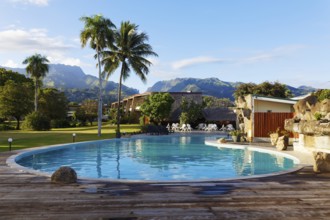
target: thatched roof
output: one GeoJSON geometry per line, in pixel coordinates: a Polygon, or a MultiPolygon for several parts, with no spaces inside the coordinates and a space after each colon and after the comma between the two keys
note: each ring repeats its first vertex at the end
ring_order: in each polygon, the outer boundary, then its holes
{"type": "Polygon", "coordinates": [[[236,121],[236,114],[231,109],[227,108],[209,108],[203,110],[203,116],[205,117],[206,121],[236,121]]]}
{"type": "MultiPolygon", "coordinates": [[[[202,113],[206,121],[236,121],[236,114],[231,109],[227,108],[207,108],[209,109],[204,109],[202,113]]],[[[179,118],[181,114],[181,109],[177,109],[171,114],[170,119],[170,121],[179,121],[179,118]]]]}

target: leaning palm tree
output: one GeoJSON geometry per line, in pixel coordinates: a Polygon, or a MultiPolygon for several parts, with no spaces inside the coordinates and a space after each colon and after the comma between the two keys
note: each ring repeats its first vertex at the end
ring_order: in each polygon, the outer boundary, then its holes
{"type": "Polygon", "coordinates": [[[28,64],[26,68],[27,74],[31,76],[33,78],[35,85],[35,98],[34,102],[35,110],[36,112],[38,109],[38,96],[39,88],[42,84],[42,78],[44,78],[49,70],[49,67],[47,63],[50,61],[46,58],[46,57],[39,54],[36,54],[26,58],[23,62],[23,64],[28,64]]]}
{"type": "Polygon", "coordinates": [[[106,78],[108,78],[121,63],[120,77],[119,78],[118,95],[117,120],[116,137],[120,139],[120,111],[121,93],[122,81],[127,79],[130,75],[132,69],[144,83],[146,80],[146,76],[149,72],[149,67],[152,63],[145,57],[152,55],[157,56],[157,54],[153,51],[151,46],[147,44],[148,38],[147,34],[143,32],[139,33],[137,30],[138,26],[128,21],[121,23],[120,29],[116,31],[115,36],[115,43],[110,49],[112,50],[104,52],[104,57],[103,62],[105,65],[106,78]]]}
{"type": "Polygon", "coordinates": [[[113,43],[113,38],[115,25],[110,20],[105,18],[101,15],[95,15],[91,17],[81,17],[80,20],[84,22],[85,25],[83,30],[81,31],[80,36],[82,47],[85,47],[88,42],[89,42],[91,48],[96,51],[96,57],[98,61],[97,65],[99,73],[99,84],[98,105],[98,136],[101,136],[102,114],[102,106],[103,108],[102,99],[102,86],[103,78],[101,68],[101,60],[102,52],[106,46],[113,43]]]}

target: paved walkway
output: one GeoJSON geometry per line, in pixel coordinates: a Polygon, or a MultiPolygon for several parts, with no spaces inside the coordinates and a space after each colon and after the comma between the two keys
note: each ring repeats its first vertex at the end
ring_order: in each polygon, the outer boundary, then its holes
{"type": "Polygon", "coordinates": [[[296,173],[264,178],[218,182],[170,184],[117,183],[94,181],[82,181],[77,184],[67,185],[51,184],[49,178],[18,172],[8,167],[4,161],[13,153],[0,153],[0,219],[131,219],[261,219],[330,219],[330,174],[315,174],[310,167],[306,167],[296,173]]]}

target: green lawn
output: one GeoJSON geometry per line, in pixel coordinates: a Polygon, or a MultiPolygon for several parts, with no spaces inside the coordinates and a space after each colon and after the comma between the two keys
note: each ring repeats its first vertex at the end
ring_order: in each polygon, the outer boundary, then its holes
{"type": "MultiPolygon", "coordinates": [[[[28,131],[24,130],[14,131],[0,131],[0,152],[4,151],[8,151],[8,138],[13,138],[12,150],[50,145],[66,143],[72,143],[72,134],[76,132],[76,142],[85,141],[96,140],[109,139],[115,137],[115,126],[108,123],[104,123],[102,127],[102,136],[100,137],[97,136],[97,125],[83,127],[69,128],[53,129],[50,131],[28,131]]],[[[129,133],[138,131],[140,130],[140,126],[136,124],[132,125],[121,125],[121,132],[125,132],[129,133]]]]}

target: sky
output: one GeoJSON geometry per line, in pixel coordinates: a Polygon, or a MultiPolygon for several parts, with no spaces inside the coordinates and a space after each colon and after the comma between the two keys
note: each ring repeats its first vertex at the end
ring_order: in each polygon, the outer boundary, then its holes
{"type": "MultiPolygon", "coordinates": [[[[57,63],[80,66],[86,74],[97,76],[98,72],[93,50],[87,47],[81,48],[80,33],[84,26],[83,22],[79,20],[79,17],[100,14],[109,19],[119,28],[122,21],[128,21],[139,25],[139,30],[148,34],[150,44],[159,57],[147,57],[153,64],[147,77],[147,82],[143,83],[133,72],[124,84],[144,92],[156,82],[162,80],[191,77],[196,78],[206,78],[215,77],[223,81],[231,82],[258,83],[266,81],[283,83],[296,87],[303,85],[318,88],[330,88],[330,1],[325,0],[187,0],[53,0],[0,0],[0,66],[25,68],[22,61],[27,57],[37,53],[44,55],[53,63],[57,63]]],[[[119,76],[117,71],[108,79],[118,83],[119,76]]]]}

